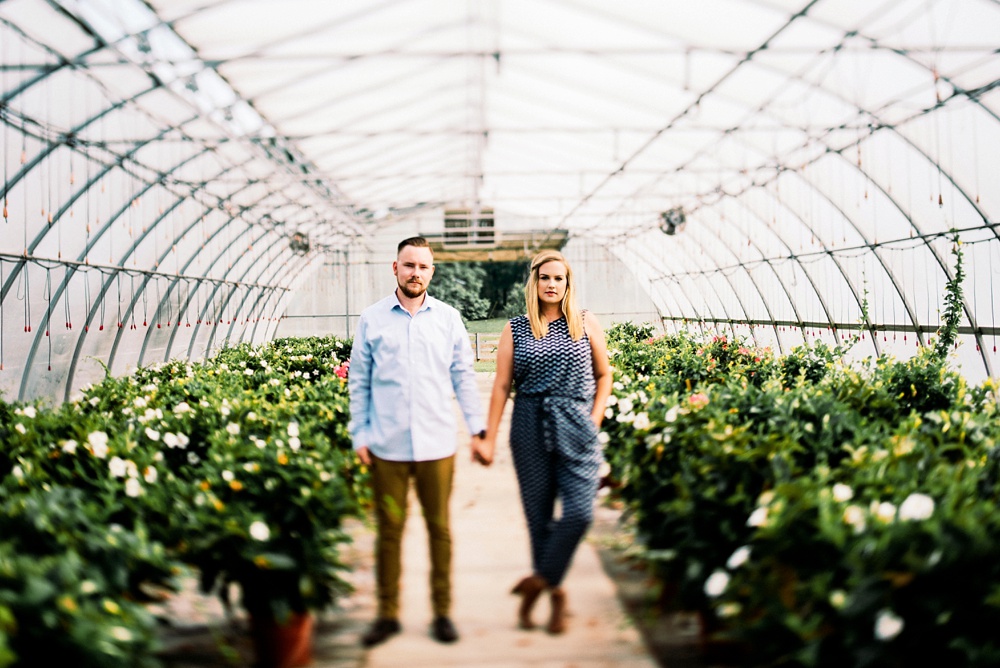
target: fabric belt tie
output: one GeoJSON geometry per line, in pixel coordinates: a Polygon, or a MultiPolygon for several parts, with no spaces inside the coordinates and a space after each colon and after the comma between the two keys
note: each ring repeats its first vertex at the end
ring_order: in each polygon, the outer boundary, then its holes
{"type": "Polygon", "coordinates": [[[582,462],[588,462],[601,459],[600,450],[597,446],[597,432],[589,413],[589,402],[586,398],[557,395],[523,395],[519,397],[532,399],[538,402],[541,415],[541,423],[546,451],[557,451],[566,458],[582,462]]]}

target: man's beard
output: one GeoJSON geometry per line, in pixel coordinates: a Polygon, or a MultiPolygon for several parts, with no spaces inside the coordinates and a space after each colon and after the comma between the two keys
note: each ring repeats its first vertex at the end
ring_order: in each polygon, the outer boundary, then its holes
{"type": "Polygon", "coordinates": [[[415,283],[408,283],[398,282],[398,286],[403,294],[412,299],[420,296],[426,292],[426,285],[415,283]]]}

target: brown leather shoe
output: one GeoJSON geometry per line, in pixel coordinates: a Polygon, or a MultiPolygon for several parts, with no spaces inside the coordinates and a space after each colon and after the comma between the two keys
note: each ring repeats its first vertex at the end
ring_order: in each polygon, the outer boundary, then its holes
{"type": "Polygon", "coordinates": [[[534,629],[534,624],[531,619],[532,610],[539,597],[544,590],[548,588],[548,584],[545,579],[537,575],[532,575],[522,579],[513,589],[511,593],[521,595],[522,599],[518,612],[519,627],[526,630],[534,629]]]}
{"type": "Polygon", "coordinates": [[[566,593],[560,586],[551,590],[551,615],[547,630],[551,634],[561,634],[565,632],[566,628],[567,604],[566,593]]]}

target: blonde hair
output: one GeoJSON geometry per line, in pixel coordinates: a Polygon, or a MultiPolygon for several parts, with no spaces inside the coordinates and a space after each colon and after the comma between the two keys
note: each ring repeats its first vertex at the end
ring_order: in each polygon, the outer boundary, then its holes
{"type": "Polygon", "coordinates": [[[531,262],[529,275],[525,290],[525,298],[528,318],[535,338],[540,339],[548,334],[548,323],[541,313],[538,294],[539,268],[547,262],[556,261],[561,262],[566,270],[566,289],[560,306],[562,314],[566,319],[570,337],[575,341],[579,340],[584,334],[583,317],[575,302],[574,285],[571,267],[562,254],[554,250],[544,250],[535,255],[531,262]]]}

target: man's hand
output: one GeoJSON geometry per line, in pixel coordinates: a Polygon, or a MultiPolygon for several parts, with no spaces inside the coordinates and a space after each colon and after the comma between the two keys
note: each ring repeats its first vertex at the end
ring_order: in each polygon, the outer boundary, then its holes
{"type": "Polygon", "coordinates": [[[362,446],[356,450],[358,456],[362,463],[367,466],[371,466],[371,457],[369,449],[367,446],[362,446]]]}
{"type": "Polygon", "coordinates": [[[494,442],[486,438],[480,438],[474,435],[471,441],[472,461],[487,466],[491,465],[493,461],[494,449],[494,442]]]}

